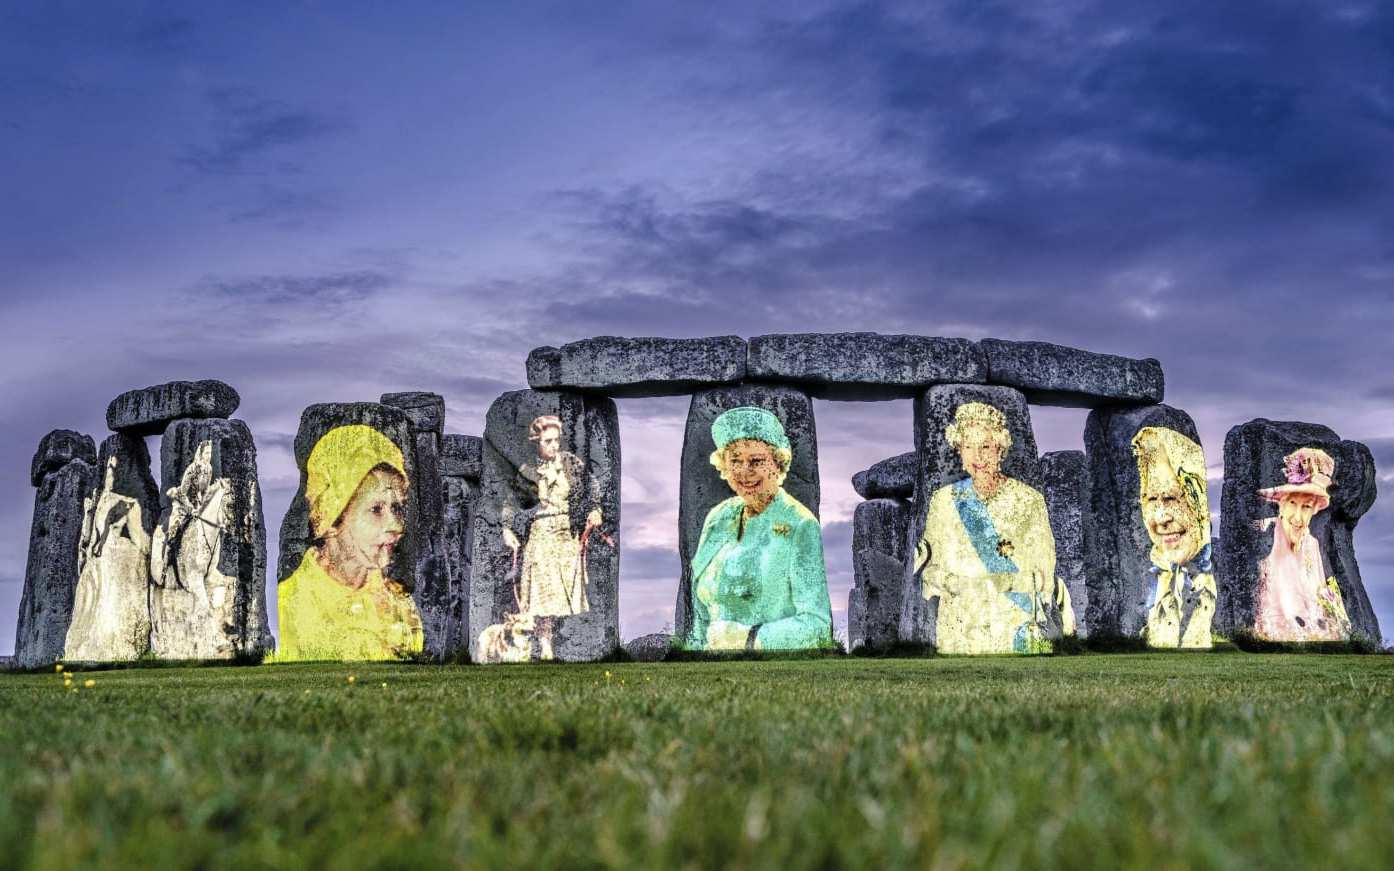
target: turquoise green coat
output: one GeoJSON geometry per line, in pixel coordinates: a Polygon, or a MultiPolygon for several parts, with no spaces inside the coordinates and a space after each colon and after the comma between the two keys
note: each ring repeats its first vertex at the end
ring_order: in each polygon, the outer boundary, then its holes
{"type": "Polygon", "coordinates": [[[747,521],[743,535],[737,540],[743,500],[736,496],[719,503],[707,514],[696,553],[691,561],[691,608],[694,622],[685,643],[688,649],[705,650],[707,629],[711,622],[725,620],[758,627],[757,640],[761,650],[787,650],[832,647],[831,614],[818,518],[781,488],[766,510],[747,521]],[[703,576],[718,557],[716,598],[711,610],[698,594],[703,576]]]}

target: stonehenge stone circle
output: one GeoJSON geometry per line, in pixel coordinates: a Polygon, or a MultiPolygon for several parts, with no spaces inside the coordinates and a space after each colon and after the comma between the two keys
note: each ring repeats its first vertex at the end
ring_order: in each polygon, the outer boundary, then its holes
{"type": "Polygon", "coordinates": [[[1310,533],[1318,544],[1322,578],[1335,577],[1353,634],[1379,642],[1380,630],[1356,561],[1352,533],[1359,520],[1371,508],[1377,493],[1373,460],[1366,445],[1342,439],[1328,427],[1311,423],[1276,421],[1259,418],[1231,428],[1225,439],[1220,546],[1224,571],[1221,577],[1219,613],[1227,631],[1253,632],[1256,626],[1256,597],[1260,586],[1259,562],[1270,552],[1276,528],[1258,529],[1263,519],[1274,517],[1278,510],[1258,496],[1258,490],[1285,484],[1284,457],[1303,448],[1318,448],[1334,459],[1329,508],[1315,512],[1310,521],[1310,533]]]}
{"type": "Polygon", "coordinates": [[[176,381],[123,393],[109,404],[106,415],[108,427],[115,432],[122,432],[143,436],[160,434],[170,422],[183,418],[228,418],[240,406],[240,397],[232,387],[221,381],[209,379],[196,381],[176,381]]]}

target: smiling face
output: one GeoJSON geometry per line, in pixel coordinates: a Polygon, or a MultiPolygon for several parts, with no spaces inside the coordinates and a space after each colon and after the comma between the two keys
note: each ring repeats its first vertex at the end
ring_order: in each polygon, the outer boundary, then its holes
{"type": "Polygon", "coordinates": [[[407,483],[401,475],[391,470],[377,467],[365,477],[332,530],[340,557],[381,570],[387,567],[403,534],[406,503],[407,483]]]}
{"type": "Polygon", "coordinates": [[[1001,475],[1001,467],[1003,456],[1003,446],[991,428],[979,425],[960,426],[958,438],[958,450],[963,468],[976,482],[992,482],[1001,475]]]}
{"type": "Polygon", "coordinates": [[[758,510],[769,504],[780,486],[780,471],[772,446],[762,441],[751,439],[738,439],[728,444],[724,451],[724,477],[735,493],[743,499],[747,506],[758,510]]]}
{"type": "Polygon", "coordinates": [[[1279,504],[1279,516],[1285,534],[1290,542],[1297,543],[1307,534],[1312,518],[1321,508],[1321,498],[1311,493],[1291,493],[1283,496],[1279,504]]]}
{"type": "Polygon", "coordinates": [[[559,427],[546,427],[541,433],[537,443],[537,450],[540,461],[546,462],[555,458],[560,450],[560,439],[561,433],[559,427]]]}
{"type": "Polygon", "coordinates": [[[1179,482],[1170,473],[1149,476],[1141,496],[1142,512],[1146,528],[1154,546],[1173,564],[1183,564],[1192,559],[1203,547],[1200,525],[1191,510],[1179,482]]]}

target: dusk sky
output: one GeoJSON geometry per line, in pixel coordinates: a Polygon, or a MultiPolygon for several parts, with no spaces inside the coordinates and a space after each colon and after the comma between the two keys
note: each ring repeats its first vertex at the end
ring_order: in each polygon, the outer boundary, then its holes
{"type": "MultiPolygon", "coordinates": [[[[1317,422],[1370,446],[1380,470],[1380,499],[1356,530],[1357,557],[1386,638],[1394,636],[1394,15],[1390,3],[960,2],[910,5],[803,3],[6,3],[0,13],[0,331],[8,362],[0,371],[0,655],[12,652],[34,497],[28,462],[46,431],[70,427],[104,438],[106,404],[121,391],[177,379],[219,378],[235,386],[257,442],[270,550],[297,482],[290,446],[304,406],[421,388],[447,397],[447,431],[481,434],[486,408],[502,391],[523,388],[528,350],[595,335],[674,336],[851,331],[1041,340],[1162,361],[1168,402],[1195,417],[1211,467],[1210,502],[1218,507],[1225,432],[1254,417],[1317,422]]],[[[621,631],[626,639],[670,622],[677,581],[678,466],[687,401],[620,400],[623,447],[621,631]]],[[[910,402],[839,403],[815,402],[831,595],[838,625],[845,624],[854,471],[912,447],[910,402]]],[[[1034,420],[1041,451],[1082,447],[1083,410],[1037,409],[1034,420]]]]}

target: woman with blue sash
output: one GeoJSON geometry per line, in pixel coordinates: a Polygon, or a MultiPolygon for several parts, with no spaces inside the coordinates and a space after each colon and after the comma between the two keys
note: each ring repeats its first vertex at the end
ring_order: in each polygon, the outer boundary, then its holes
{"type": "Polygon", "coordinates": [[[1076,630],[1067,588],[1055,576],[1055,547],[1044,498],[1039,491],[1002,473],[1001,462],[1012,441],[1002,411],[986,403],[970,402],[957,407],[954,422],[946,428],[946,439],[957,449],[968,478],[939,487],[930,497],[925,529],[917,551],[916,565],[922,564],[922,596],[936,604],[935,645],[939,652],[952,654],[1043,653],[1053,650],[1053,641],[1076,630]]]}

